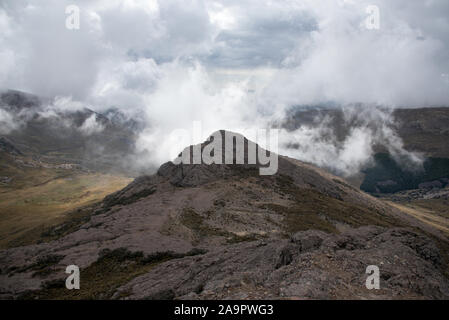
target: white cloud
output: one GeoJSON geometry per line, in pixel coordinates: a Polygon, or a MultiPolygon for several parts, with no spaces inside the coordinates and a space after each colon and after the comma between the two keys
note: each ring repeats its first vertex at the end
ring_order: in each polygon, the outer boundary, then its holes
{"type": "Polygon", "coordinates": [[[92,114],[89,118],[86,119],[83,123],[78,129],[82,134],[86,135],[90,135],[102,132],[104,129],[104,125],[97,121],[97,119],[96,114],[92,114]]]}
{"type": "Polygon", "coordinates": [[[298,159],[325,167],[345,176],[351,176],[372,163],[376,145],[385,147],[396,160],[412,170],[420,170],[423,162],[422,158],[419,154],[405,150],[402,141],[394,129],[395,125],[391,109],[379,108],[375,106],[347,106],[342,109],[344,121],[340,130],[346,127],[350,129],[343,140],[339,140],[335,128],[331,123],[332,119],[329,115],[324,116],[318,115],[314,120],[314,125],[304,125],[293,131],[281,130],[281,149],[283,153],[298,159]]]}
{"type": "MultiPolygon", "coordinates": [[[[441,74],[449,74],[449,3],[444,0],[422,1],[396,0],[378,0],[381,20],[381,30],[367,30],[364,26],[366,7],[372,1],[296,0],[161,1],[137,0],[82,0],[76,2],[81,10],[81,30],[71,31],[65,28],[65,6],[74,2],[66,0],[5,0],[0,3],[0,88],[13,88],[51,97],[71,97],[81,105],[88,105],[99,111],[114,107],[146,121],[148,126],[139,139],[138,152],[148,150],[153,163],[165,160],[169,151],[160,145],[172,130],[190,126],[195,119],[205,123],[205,136],[218,129],[248,128],[264,126],[281,117],[288,106],[331,102],[344,105],[358,102],[394,106],[449,105],[449,82],[441,74]]],[[[291,140],[319,141],[318,146],[305,153],[312,162],[319,163],[336,156],[338,170],[347,171],[368,161],[372,143],[382,140],[401,150],[400,141],[387,131],[381,137],[375,132],[357,128],[343,145],[338,146],[322,139],[327,127],[305,128],[284,139],[291,140]]],[[[62,103],[72,109],[79,106],[62,103]]]]}
{"type": "MultiPolygon", "coordinates": [[[[208,1],[194,0],[184,1],[96,0],[79,2],[82,16],[80,30],[70,31],[65,28],[65,7],[70,1],[45,0],[38,2],[5,0],[0,7],[2,74],[0,87],[12,87],[51,96],[72,96],[77,99],[88,99],[97,94],[99,83],[105,82],[104,75],[116,66],[152,61],[157,65],[177,61],[196,61],[208,69],[245,70],[269,68],[277,71],[263,98],[270,104],[278,98],[277,104],[306,103],[328,100],[340,102],[375,102],[399,105],[447,104],[449,100],[448,86],[442,74],[449,74],[449,24],[446,18],[449,8],[444,0],[421,2],[377,0],[381,16],[381,30],[367,30],[364,26],[368,1],[309,0],[300,2],[288,0],[272,1],[208,1]]],[[[145,87],[146,78],[134,79],[134,85],[145,87]]],[[[122,71],[132,73],[132,69],[122,71]]]]}
{"type": "Polygon", "coordinates": [[[205,69],[198,64],[186,66],[178,62],[162,65],[159,72],[161,76],[156,90],[145,96],[145,117],[149,127],[141,134],[137,142],[138,151],[142,152],[146,150],[150,153],[148,162],[160,163],[171,159],[171,156],[176,155],[185,147],[186,141],[169,139],[172,132],[178,130],[185,130],[192,133],[192,125],[196,120],[202,123],[202,135],[193,141],[188,141],[188,144],[203,142],[212,132],[222,129],[232,130],[243,129],[261,125],[262,118],[259,122],[257,113],[247,94],[247,84],[242,82],[216,86],[205,69]]]}
{"type": "Polygon", "coordinates": [[[12,113],[7,112],[6,110],[0,109],[0,134],[8,134],[15,129],[17,129],[19,126],[17,122],[11,114],[12,113]]]}
{"type": "Polygon", "coordinates": [[[318,1],[319,5],[325,3],[330,6],[311,6],[319,24],[318,30],[311,32],[309,38],[295,50],[287,60],[293,67],[282,70],[274,78],[272,84],[267,88],[266,99],[271,104],[280,100],[285,104],[306,104],[333,101],[339,103],[363,102],[397,106],[421,106],[449,104],[449,86],[442,80],[441,71],[449,69],[449,61],[443,58],[448,50],[448,44],[443,41],[442,31],[426,34],[424,41],[418,36],[426,32],[414,25],[421,19],[418,5],[411,21],[405,21],[401,10],[392,11],[391,1],[380,4],[381,20],[381,30],[367,30],[363,23],[367,1],[363,1],[352,4],[339,5],[333,1],[318,1]]]}

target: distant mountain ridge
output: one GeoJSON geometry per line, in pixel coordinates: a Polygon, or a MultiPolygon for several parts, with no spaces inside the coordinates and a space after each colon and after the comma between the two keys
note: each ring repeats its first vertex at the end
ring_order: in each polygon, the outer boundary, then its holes
{"type": "MultiPolygon", "coordinates": [[[[398,163],[383,145],[375,145],[374,162],[362,170],[363,178],[359,183],[362,190],[374,193],[388,193],[418,188],[420,184],[430,183],[434,181],[442,180],[442,186],[446,185],[445,179],[449,178],[449,107],[428,107],[426,108],[402,108],[394,109],[391,114],[395,131],[402,140],[405,150],[423,155],[425,160],[422,170],[416,171],[398,163]]],[[[319,125],[321,120],[326,119],[326,125],[331,129],[338,141],[344,141],[350,131],[357,123],[358,119],[349,120],[345,117],[345,113],[339,108],[330,108],[313,106],[302,108],[292,109],[290,115],[281,125],[288,130],[294,130],[304,125],[313,127],[319,125]]],[[[360,106],[361,110],[368,107],[360,106]]]]}
{"type": "MultiPolygon", "coordinates": [[[[392,115],[396,128],[398,134],[404,142],[405,149],[422,153],[429,157],[449,158],[449,128],[447,124],[449,123],[449,106],[447,107],[403,108],[396,108],[392,110],[392,115]]],[[[339,107],[329,108],[317,106],[292,108],[287,118],[280,124],[288,130],[294,130],[304,125],[313,125],[316,120],[328,117],[328,124],[335,134],[338,140],[344,140],[353,126],[345,117],[343,110],[339,107]]],[[[361,105],[354,108],[372,108],[369,106],[365,106],[361,105]]],[[[382,146],[377,146],[379,152],[383,152],[382,146]]]]}
{"type": "Polygon", "coordinates": [[[104,115],[85,108],[74,110],[59,110],[55,108],[51,108],[49,113],[44,107],[50,103],[50,99],[40,98],[34,95],[10,90],[0,94],[0,108],[13,115],[13,121],[19,123],[17,127],[2,135],[6,139],[24,154],[30,156],[39,157],[44,161],[60,163],[73,162],[93,170],[106,172],[111,170],[129,173],[131,169],[122,161],[128,156],[134,152],[134,147],[138,126],[135,121],[128,119],[117,110],[110,110],[104,115]]]}
{"type": "MultiPolygon", "coordinates": [[[[18,150],[25,154],[36,156],[45,162],[68,163],[75,163],[92,170],[104,172],[118,172],[134,176],[146,171],[142,168],[134,168],[128,160],[135,154],[135,143],[139,133],[145,127],[138,121],[127,117],[117,108],[111,108],[101,114],[85,108],[79,110],[59,112],[55,117],[38,117],[32,111],[38,112],[42,106],[51,102],[49,98],[40,98],[34,95],[10,90],[0,94],[0,108],[20,116],[22,112],[26,118],[17,129],[2,135],[18,150]],[[96,125],[100,126],[102,130],[84,128],[93,131],[87,135],[82,132],[83,126],[89,118],[96,125]]],[[[392,113],[398,135],[402,140],[406,150],[417,152],[427,157],[425,168],[440,168],[423,174],[416,174],[410,181],[402,177],[413,175],[409,169],[398,166],[392,167],[393,162],[387,160],[391,155],[381,156],[388,152],[383,145],[375,145],[374,164],[363,169],[361,182],[358,176],[356,184],[369,192],[393,192],[412,189],[423,183],[430,183],[436,180],[448,178],[449,166],[449,130],[447,126],[449,122],[449,108],[396,109],[392,113]],[[403,170],[401,174],[391,174],[397,169],[403,170]]],[[[310,106],[293,109],[286,119],[279,125],[288,130],[294,130],[304,125],[317,126],[317,119],[326,119],[326,124],[332,129],[338,141],[343,141],[355,123],[348,122],[339,106],[327,107],[310,106]]],[[[151,170],[157,169],[151,166],[151,170]]]]}

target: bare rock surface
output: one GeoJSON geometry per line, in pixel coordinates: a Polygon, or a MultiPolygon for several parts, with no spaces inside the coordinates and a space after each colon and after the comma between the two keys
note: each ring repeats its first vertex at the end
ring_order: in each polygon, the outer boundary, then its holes
{"type": "Polygon", "coordinates": [[[173,298],[199,299],[282,298],[292,299],[375,298],[418,298],[423,297],[440,299],[449,297],[449,281],[437,271],[440,263],[438,250],[430,240],[406,229],[388,229],[377,227],[361,227],[339,235],[334,235],[312,230],[296,233],[290,240],[274,241],[269,243],[258,241],[221,248],[201,256],[191,257],[167,262],[156,267],[148,273],[135,279],[117,290],[116,297],[126,291],[128,299],[154,299],[170,291],[173,298]],[[380,270],[380,290],[368,290],[365,285],[366,275],[365,271],[368,265],[378,265],[380,270]]]}
{"type": "Polygon", "coordinates": [[[290,158],[279,156],[279,171],[273,176],[259,176],[259,165],[218,165],[165,163],[155,175],[140,177],[123,189],[109,196],[84,220],[69,226],[62,225],[47,232],[53,237],[48,242],[0,251],[0,298],[107,298],[160,299],[183,298],[202,299],[243,298],[449,298],[445,252],[435,245],[433,239],[447,244],[447,239],[436,230],[349,185],[343,180],[313,166],[290,158]],[[66,277],[65,266],[78,265],[90,291],[71,296],[60,287],[66,277]],[[380,266],[382,278],[380,291],[369,291],[364,287],[365,269],[371,264],[380,266]]]}

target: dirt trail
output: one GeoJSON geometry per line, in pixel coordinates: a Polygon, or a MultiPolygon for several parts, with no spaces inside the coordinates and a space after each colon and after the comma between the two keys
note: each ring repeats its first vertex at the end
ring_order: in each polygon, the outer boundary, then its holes
{"type": "Polygon", "coordinates": [[[431,210],[426,209],[418,207],[410,207],[405,205],[392,202],[386,200],[387,203],[396,208],[407,214],[412,216],[427,224],[440,230],[449,236],[449,219],[440,216],[431,210]]]}

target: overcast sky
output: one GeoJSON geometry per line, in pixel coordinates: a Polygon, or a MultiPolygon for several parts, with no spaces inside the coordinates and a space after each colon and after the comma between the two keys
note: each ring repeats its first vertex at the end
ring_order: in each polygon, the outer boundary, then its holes
{"type": "Polygon", "coordinates": [[[112,107],[140,116],[148,122],[150,131],[141,136],[141,147],[151,150],[169,132],[185,123],[187,128],[194,119],[202,121],[206,135],[217,129],[232,129],[251,126],[263,126],[267,121],[281,117],[288,106],[324,103],[350,104],[358,102],[391,106],[410,106],[449,105],[449,0],[230,0],[224,1],[178,0],[71,0],[0,0],[0,88],[17,89],[49,97],[66,97],[62,101],[81,102],[99,111],[112,107]],[[66,29],[67,5],[78,5],[81,14],[79,31],[66,29]],[[380,15],[380,29],[367,29],[365,21],[369,15],[366,10],[369,5],[378,6],[380,15]]]}
{"type": "Polygon", "coordinates": [[[193,72],[200,68],[221,91],[230,82],[247,81],[250,87],[271,104],[296,104],[325,101],[350,102],[375,102],[397,105],[449,104],[449,2],[445,0],[382,0],[378,1],[334,0],[242,0],[212,1],[188,0],[181,1],[169,0],[82,0],[78,1],[50,0],[1,0],[0,7],[0,87],[24,90],[43,95],[68,95],[78,100],[97,98],[102,95],[112,95],[116,103],[140,104],[140,95],[154,92],[164,77],[193,72]],[[81,13],[80,30],[67,30],[65,7],[71,4],[79,6],[81,13]],[[367,5],[378,5],[380,12],[380,30],[368,30],[365,25],[367,5]]]}

